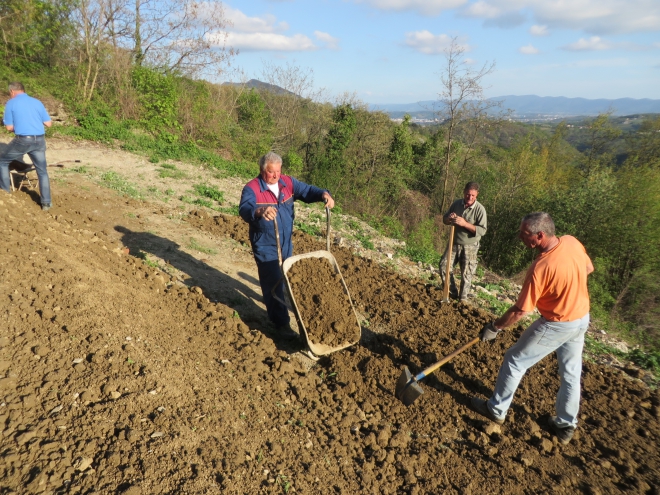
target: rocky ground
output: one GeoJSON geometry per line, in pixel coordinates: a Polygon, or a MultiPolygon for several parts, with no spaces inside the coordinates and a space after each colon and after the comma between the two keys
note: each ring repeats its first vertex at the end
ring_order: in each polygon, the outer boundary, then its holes
{"type": "MultiPolygon", "coordinates": [[[[53,139],[51,160],[76,155],[89,170],[53,170],[54,209],[42,213],[33,190],[0,195],[0,221],[3,233],[0,294],[0,493],[187,493],[411,493],[660,493],[660,393],[616,367],[585,362],[580,427],[570,445],[560,446],[546,425],[558,386],[556,358],[548,356],[525,376],[505,424],[499,428],[468,408],[471,395],[488,396],[504,353],[522,329],[507,330],[493,344],[476,344],[421,383],[425,393],[408,408],[392,395],[403,366],[417,372],[470,340],[493,315],[477,307],[457,303],[441,304],[441,290],[424,278],[410,278],[408,268],[393,271],[387,248],[370,257],[355,256],[353,248],[333,243],[332,250],[353,299],[362,329],[360,343],[312,362],[299,343],[280,339],[266,321],[244,223],[238,218],[160,198],[156,193],[172,185],[157,176],[158,166],[119,151],[53,139]],[[130,164],[157,192],[133,200],[96,184],[114,165],[125,176],[130,164]]],[[[325,249],[323,240],[298,233],[294,240],[296,254],[325,249]]],[[[225,188],[230,204],[238,193],[219,179],[200,177],[225,188]]]]}

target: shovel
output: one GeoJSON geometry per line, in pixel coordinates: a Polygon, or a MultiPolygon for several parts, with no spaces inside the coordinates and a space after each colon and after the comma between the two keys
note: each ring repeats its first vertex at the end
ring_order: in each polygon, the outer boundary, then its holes
{"type": "Polygon", "coordinates": [[[451,254],[452,256],[452,250],[454,235],[454,225],[452,225],[450,231],[449,243],[446,261],[445,282],[443,292],[443,296],[442,303],[449,303],[450,281],[450,277],[452,265],[451,254]]]}
{"type": "Polygon", "coordinates": [[[423,394],[423,390],[418,382],[432,373],[456,356],[464,351],[479,341],[480,337],[478,336],[473,339],[444,358],[428,367],[418,374],[413,376],[406,365],[397,382],[395,392],[395,396],[403,402],[407,406],[413,403],[419,396],[423,394]]]}

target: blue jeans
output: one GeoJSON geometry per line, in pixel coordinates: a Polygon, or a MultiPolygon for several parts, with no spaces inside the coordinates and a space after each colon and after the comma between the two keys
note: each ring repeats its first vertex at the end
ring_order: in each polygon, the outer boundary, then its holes
{"type": "Polygon", "coordinates": [[[7,192],[11,192],[11,187],[9,167],[10,162],[14,160],[22,161],[24,155],[27,154],[30,158],[35,166],[39,182],[39,187],[41,198],[41,204],[51,205],[50,185],[49,178],[47,171],[45,136],[16,136],[8,145],[6,149],[0,158],[0,188],[7,192]]]}
{"type": "Polygon", "coordinates": [[[560,385],[555,404],[557,418],[556,425],[561,428],[570,426],[576,428],[580,399],[580,381],[582,366],[582,353],[584,342],[584,336],[588,327],[590,318],[588,313],[583,318],[568,322],[552,322],[541,317],[526,329],[516,343],[505,352],[504,360],[498,375],[493,396],[486,402],[493,415],[500,419],[504,419],[513,399],[516,389],[527,370],[553,351],[557,352],[560,381],[560,385]]]}
{"type": "MultiPolygon", "coordinates": [[[[282,271],[278,260],[264,262],[257,262],[258,273],[264,301],[269,318],[276,327],[284,326],[290,323],[290,319],[287,306],[279,302],[272,296],[271,292],[278,282],[282,277],[282,271]]],[[[281,281],[274,293],[284,302],[284,282],[281,281]]]]}

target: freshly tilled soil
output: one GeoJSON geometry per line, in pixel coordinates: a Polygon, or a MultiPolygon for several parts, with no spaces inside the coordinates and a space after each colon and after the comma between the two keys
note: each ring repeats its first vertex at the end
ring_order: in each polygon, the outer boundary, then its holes
{"type": "MultiPolygon", "coordinates": [[[[404,364],[415,373],[470,340],[493,316],[461,303],[440,304],[441,290],[422,281],[410,280],[340,248],[332,249],[362,319],[362,339],[359,345],[331,354],[310,368],[294,347],[278,341],[265,325],[243,322],[228,300],[210,301],[206,285],[188,286],[130,254],[118,241],[118,231],[139,232],[140,223],[125,214],[140,206],[89,184],[85,193],[62,182],[54,209],[45,214],[27,193],[0,194],[0,226],[3,233],[0,296],[0,494],[21,493],[236,493],[411,493],[657,493],[660,488],[660,395],[618,369],[585,362],[580,427],[570,445],[560,446],[546,425],[558,386],[556,358],[549,356],[526,374],[504,425],[497,427],[469,409],[470,396],[488,397],[504,353],[522,329],[505,330],[493,343],[475,345],[421,383],[425,393],[408,408],[392,395],[404,364]]],[[[220,242],[226,236],[246,244],[248,230],[240,218],[191,214],[190,223],[220,242]]],[[[295,235],[296,254],[323,249],[323,245],[311,237],[295,235]]],[[[166,231],[150,238],[150,242],[170,242],[166,231]]]]}

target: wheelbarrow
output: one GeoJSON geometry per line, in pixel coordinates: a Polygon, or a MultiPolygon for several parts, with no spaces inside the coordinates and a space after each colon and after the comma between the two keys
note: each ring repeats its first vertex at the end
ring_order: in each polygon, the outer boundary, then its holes
{"type": "MultiPolygon", "coordinates": [[[[315,251],[290,257],[282,263],[282,256],[277,219],[274,219],[274,225],[278,250],[278,258],[281,269],[282,276],[271,292],[272,296],[278,301],[288,307],[294,314],[300,331],[301,337],[309,350],[307,354],[310,358],[314,359],[351,346],[359,342],[361,335],[361,329],[355,308],[346,284],[336,260],[330,251],[330,209],[326,207],[327,224],[326,235],[326,250],[315,251]],[[335,346],[314,342],[310,339],[306,326],[294,297],[290,282],[288,278],[287,273],[295,263],[306,258],[324,258],[329,261],[334,271],[339,277],[341,285],[351,307],[351,312],[355,318],[355,333],[354,338],[345,341],[335,346]],[[291,307],[274,293],[282,280],[286,288],[286,292],[291,303],[291,307]]],[[[329,327],[327,331],[333,331],[329,327]]]]}

